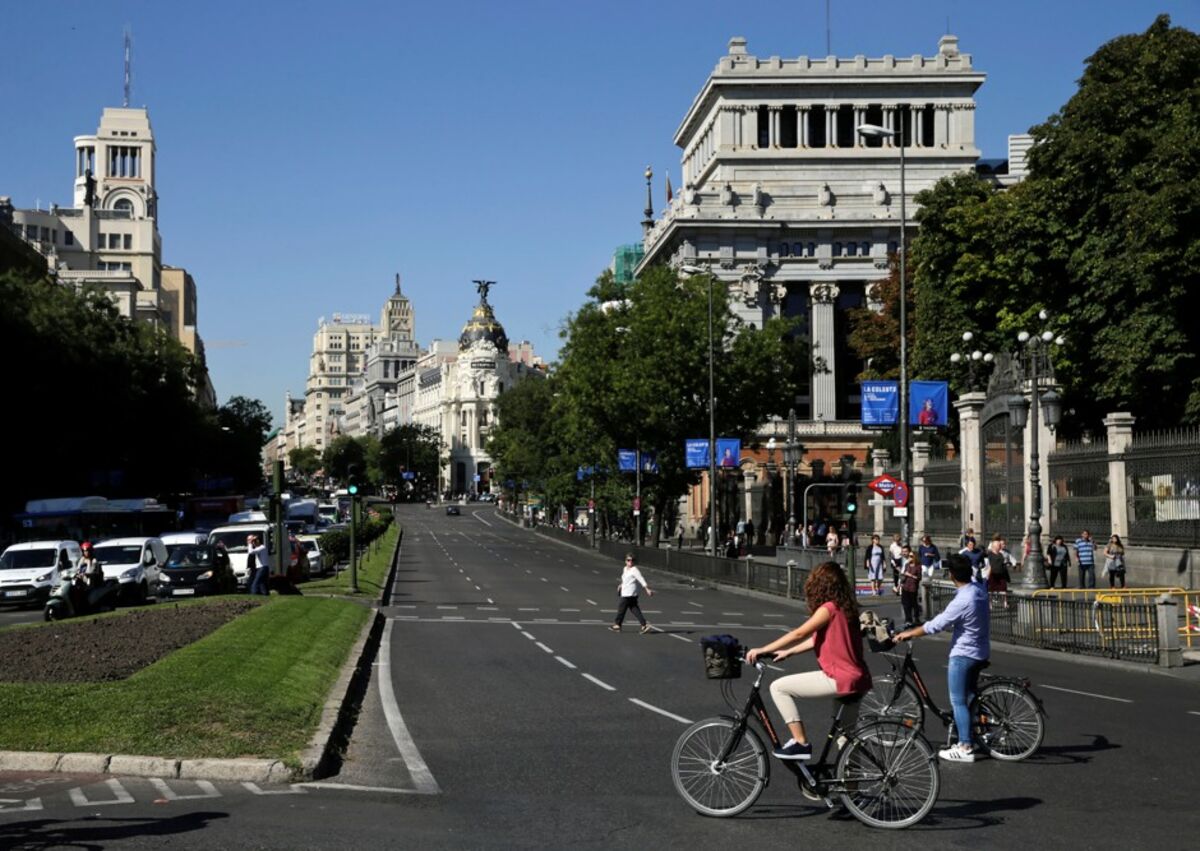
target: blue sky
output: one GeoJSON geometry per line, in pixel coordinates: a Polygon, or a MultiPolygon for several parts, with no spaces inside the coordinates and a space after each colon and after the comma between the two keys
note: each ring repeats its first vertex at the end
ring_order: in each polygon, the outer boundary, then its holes
{"type": "MultiPolygon", "coordinates": [[[[0,140],[0,189],[19,207],[72,203],[73,136],[94,132],[103,106],[120,106],[122,27],[131,25],[135,42],[133,105],[149,107],[156,138],[164,262],[190,269],[200,292],[200,325],[219,398],[239,394],[260,398],[280,417],[285,390],[302,393],[317,318],[337,311],[377,315],[398,271],[414,304],[419,340],[456,337],[476,298],[471,278],[496,279],[491,300],[511,339],[529,339],[548,360],[558,351],[558,329],[619,245],[640,238],[646,164],[655,167],[655,210],[663,206],[662,174],[679,186],[679,155],[671,134],[733,35],[744,35],[755,56],[824,56],[825,0],[778,2],[441,2],[148,2],[49,0],[2,5],[0,29],[6,36],[0,94],[7,119],[0,140]]],[[[1142,31],[1163,11],[1178,25],[1200,29],[1198,0],[1015,0],[1005,3],[964,0],[831,0],[832,50],[840,56],[933,54],[948,26],[988,79],[977,95],[976,130],[984,157],[1005,157],[1007,137],[1045,119],[1071,97],[1087,56],[1114,35],[1142,31]]]]}

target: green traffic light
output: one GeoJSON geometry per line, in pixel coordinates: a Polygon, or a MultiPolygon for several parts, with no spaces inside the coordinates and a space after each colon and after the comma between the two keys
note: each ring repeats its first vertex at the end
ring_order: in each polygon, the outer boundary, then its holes
{"type": "Polygon", "coordinates": [[[849,503],[846,508],[848,513],[855,513],[857,509],[857,505],[854,503],[849,503]]]}
{"type": "Polygon", "coordinates": [[[356,495],[358,492],[358,485],[350,485],[347,490],[350,495],[356,495]]]}

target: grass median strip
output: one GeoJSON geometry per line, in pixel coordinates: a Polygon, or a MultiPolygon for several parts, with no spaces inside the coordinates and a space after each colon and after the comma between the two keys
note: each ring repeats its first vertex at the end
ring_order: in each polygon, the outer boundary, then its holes
{"type": "MultiPolygon", "coordinates": [[[[398,524],[392,523],[384,533],[367,547],[366,553],[360,560],[358,570],[358,586],[360,595],[375,599],[379,597],[386,581],[399,531],[398,524]]],[[[335,576],[310,581],[300,586],[304,594],[325,593],[341,595],[350,595],[350,572],[348,566],[335,576]]]]}
{"type": "MultiPolygon", "coordinates": [[[[294,765],[315,731],[328,693],[371,611],[356,603],[325,598],[279,597],[122,681],[80,684],[0,683],[0,750],[113,753],[190,758],[261,757],[283,759],[294,765]]],[[[89,648],[64,646],[62,653],[87,653],[89,648]]]]}

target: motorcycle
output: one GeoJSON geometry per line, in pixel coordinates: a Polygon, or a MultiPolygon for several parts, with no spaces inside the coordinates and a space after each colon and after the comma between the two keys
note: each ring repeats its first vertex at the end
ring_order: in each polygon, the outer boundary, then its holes
{"type": "Polygon", "coordinates": [[[46,621],[55,621],[98,612],[115,610],[118,598],[119,584],[117,580],[106,580],[98,587],[91,587],[81,576],[64,578],[58,587],[50,595],[45,606],[44,615],[46,621]]]}

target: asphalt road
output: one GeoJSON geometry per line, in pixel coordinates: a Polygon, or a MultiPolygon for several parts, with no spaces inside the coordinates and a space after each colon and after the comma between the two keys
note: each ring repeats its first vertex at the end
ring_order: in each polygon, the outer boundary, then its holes
{"type": "MultiPolygon", "coordinates": [[[[620,564],[509,526],[489,508],[469,507],[460,518],[421,508],[401,510],[406,532],[386,641],[341,773],[321,784],[264,789],[237,784],[154,783],[150,780],[0,775],[0,847],[148,847],[168,840],[182,847],[262,848],[477,847],[794,847],[798,841],[871,842],[882,848],[1044,845],[1051,837],[1073,848],[1181,847],[1200,831],[1194,751],[1200,724],[1200,687],[1192,680],[995,651],[992,672],[1030,675],[1048,711],[1048,734],[1041,754],[1021,764],[943,765],[940,801],[924,823],[901,833],[877,832],[801,798],[789,773],[772,765],[772,783],[749,813],[727,821],[695,815],[673,791],[668,765],[671,748],[687,722],[726,712],[718,684],[704,679],[698,638],[716,632],[731,632],[748,644],[764,642],[804,617],[803,609],[789,603],[703,588],[646,572],[656,595],[642,601],[655,633],[610,633],[620,564]]],[[[944,704],[946,643],[929,638],[917,645],[917,658],[934,694],[944,704]]],[[[829,709],[815,704],[806,716],[813,731],[823,733],[829,709]]],[[[785,662],[788,672],[814,668],[811,656],[785,662]]],[[[933,741],[943,732],[932,719],[926,731],[933,741]]],[[[887,663],[872,657],[872,669],[884,673],[887,663]]]]}

